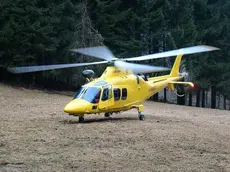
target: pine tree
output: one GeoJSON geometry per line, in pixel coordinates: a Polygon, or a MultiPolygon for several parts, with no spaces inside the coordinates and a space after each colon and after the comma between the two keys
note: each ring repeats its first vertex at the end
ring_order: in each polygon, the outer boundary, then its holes
{"type": "Polygon", "coordinates": [[[124,8],[121,0],[93,0],[88,4],[88,8],[90,12],[90,15],[94,25],[102,35],[104,39],[104,44],[110,48],[117,57],[132,56],[134,53],[135,49],[134,45],[135,45],[135,39],[131,39],[129,38],[133,36],[130,33],[129,23],[132,16],[132,12],[130,8],[124,8]]]}
{"type": "MultiPolygon", "coordinates": [[[[72,56],[69,52],[69,48],[74,48],[101,44],[103,39],[96,29],[92,27],[90,18],[88,16],[86,5],[82,2],[77,2],[72,0],[62,1],[57,1],[51,0],[47,1],[41,0],[24,0],[13,1],[3,1],[0,6],[1,10],[1,14],[0,19],[1,23],[0,28],[0,63],[5,66],[18,66],[56,64],[63,63],[69,63],[76,62],[76,55],[72,56]]],[[[78,86],[79,77],[73,77],[75,72],[79,73],[80,71],[73,69],[67,69],[63,70],[55,70],[29,74],[26,74],[27,77],[31,76],[37,80],[37,82],[43,83],[50,82],[49,80],[58,81],[66,83],[74,83],[73,80],[78,86]]]]}
{"type": "Polygon", "coordinates": [[[199,55],[200,58],[198,60],[194,60],[192,66],[195,66],[193,72],[196,79],[203,89],[207,90],[211,87],[212,98],[211,100],[212,108],[216,108],[216,92],[220,92],[226,96],[227,90],[223,91],[226,87],[228,80],[226,76],[230,76],[227,70],[229,65],[228,55],[229,44],[227,40],[229,39],[229,31],[228,33],[229,27],[229,2],[224,0],[225,1],[216,1],[198,0],[194,2],[195,6],[195,19],[199,34],[197,38],[197,42],[204,44],[212,45],[221,48],[221,51],[217,52],[211,52],[213,53],[199,55]],[[224,78],[225,85],[223,82],[223,77],[224,78]]]}

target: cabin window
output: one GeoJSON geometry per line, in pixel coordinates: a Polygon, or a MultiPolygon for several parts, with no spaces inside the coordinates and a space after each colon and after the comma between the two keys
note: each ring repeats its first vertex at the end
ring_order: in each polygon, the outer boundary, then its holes
{"type": "Polygon", "coordinates": [[[102,101],[105,101],[111,98],[112,98],[112,86],[110,85],[106,86],[105,85],[102,96],[102,101]]]}
{"type": "Polygon", "coordinates": [[[139,76],[135,76],[137,77],[137,84],[140,84],[140,80],[139,76]]]}
{"type": "Polygon", "coordinates": [[[120,100],[121,92],[119,88],[114,88],[114,100],[116,101],[120,100]]]}
{"type": "Polygon", "coordinates": [[[127,89],[126,88],[122,88],[122,100],[125,100],[127,97],[127,89]]]}

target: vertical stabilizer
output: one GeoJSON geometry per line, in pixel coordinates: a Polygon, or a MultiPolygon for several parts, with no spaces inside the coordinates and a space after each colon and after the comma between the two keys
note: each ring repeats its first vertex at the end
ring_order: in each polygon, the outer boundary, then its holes
{"type": "Polygon", "coordinates": [[[184,55],[180,54],[182,55],[177,55],[177,56],[174,63],[173,67],[171,71],[170,76],[175,77],[179,76],[179,70],[181,62],[182,56],[184,55]]]}

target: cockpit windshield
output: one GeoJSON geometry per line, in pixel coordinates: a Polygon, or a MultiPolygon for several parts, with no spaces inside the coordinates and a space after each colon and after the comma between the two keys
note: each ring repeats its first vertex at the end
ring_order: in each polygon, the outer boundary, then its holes
{"type": "Polygon", "coordinates": [[[75,100],[76,98],[85,100],[91,103],[98,103],[100,99],[101,89],[102,88],[94,87],[81,87],[78,91],[76,95],[74,97],[75,100]]]}
{"type": "Polygon", "coordinates": [[[74,99],[79,98],[82,93],[83,92],[85,88],[83,87],[81,87],[77,92],[74,97],[74,99]]]}

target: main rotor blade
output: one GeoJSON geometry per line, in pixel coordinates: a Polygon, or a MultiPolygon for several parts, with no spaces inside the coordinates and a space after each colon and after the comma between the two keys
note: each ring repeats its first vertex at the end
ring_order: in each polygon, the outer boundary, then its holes
{"type": "Polygon", "coordinates": [[[129,69],[132,70],[133,73],[140,73],[138,74],[145,73],[160,72],[166,71],[170,71],[171,69],[169,68],[156,66],[144,65],[132,63],[128,63],[123,61],[115,61],[114,64],[117,67],[123,69],[121,68],[125,69],[129,69]]]}
{"type": "Polygon", "coordinates": [[[8,71],[12,73],[24,73],[40,71],[50,70],[54,69],[69,68],[81,66],[93,65],[100,64],[108,63],[108,61],[101,61],[99,62],[83,63],[66,64],[49,65],[32,66],[20,67],[7,68],[8,71]]]}
{"type": "Polygon", "coordinates": [[[113,54],[107,47],[103,46],[99,46],[97,47],[82,48],[78,49],[71,49],[70,51],[83,54],[86,55],[92,56],[95,57],[109,61],[110,61],[114,58],[116,57],[113,54]]]}
{"type": "Polygon", "coordinates": [[[123,59],[125,60],[130,61],[137,61],[153,59],[168,57],[172,56],[176,56],[181,54],[182,55],[198,53],[212,51],[218,50],[220,49],[215,47],[204,45],[201,45],[197,46],[190,47],[174,50],[173,50],[160,53],[153,54],[142,56],[130,58],[123,59]]]}

